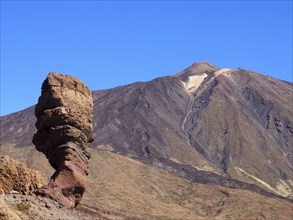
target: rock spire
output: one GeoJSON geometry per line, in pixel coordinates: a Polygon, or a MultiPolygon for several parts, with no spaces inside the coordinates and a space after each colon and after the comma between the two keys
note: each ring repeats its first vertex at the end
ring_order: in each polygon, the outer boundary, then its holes
{"type": "Polygon", "coordinates": [[[37,131],[33,138],[33,142],[37,150],[45,154],[49,161],[52,167],[56,170],[51,179],[48,185],[38,190],[37,194],[49,197],[57,201],[65,207],[72,208],[78,205],[87,186],[88,162],[90,156],[87,150],[93,140],[93,131],[92,120],[93,102],[91,93],[87,86],[77,78],[62,74],[51,72],[43,82],[41,95],[35,108],[35,114],[37,118],[36,126],[37,131]]]}

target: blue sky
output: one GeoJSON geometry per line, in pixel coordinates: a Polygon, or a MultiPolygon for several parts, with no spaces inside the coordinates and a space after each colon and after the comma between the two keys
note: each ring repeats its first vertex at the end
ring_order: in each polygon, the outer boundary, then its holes
{"type": "Polygon", "coordinates": [[[73,75],[81,79],[93,90],[105,89],[138,81],[147,81],[157,77],[175,74],[195,62],[208,61],[220,67],[235,68],[239,67],[252,70],[281,79],[292,82],[292,1],[1,1],[1,103],[0,116],[21,110],[36,103],[40,94],[40,87],[47,74],[52,71],[73,75]]]}

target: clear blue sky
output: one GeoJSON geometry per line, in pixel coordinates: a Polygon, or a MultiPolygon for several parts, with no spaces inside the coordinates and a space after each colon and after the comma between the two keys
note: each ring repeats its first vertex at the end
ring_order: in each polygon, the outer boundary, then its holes
{"type": "Polygon", "coordinates": [[[36,103],[40,93],[40,87],[47,74],[52,71],[74,75],[82,80],[93,90],[105,89],[138,81],[147,81],[160,76],[173,75],[197,61],[208,61],[220,67],[234,68],[239,67],[252,70],[281,79],[292,82],[292,1],[113,1],[1,1],[1,107],[0,116],[21,110],[36,103]]]}

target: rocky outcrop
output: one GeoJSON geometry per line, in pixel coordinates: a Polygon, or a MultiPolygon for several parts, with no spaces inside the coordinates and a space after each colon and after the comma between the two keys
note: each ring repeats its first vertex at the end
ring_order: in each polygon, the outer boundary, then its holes
{"type": "Polygon", "coordinates": [[[49,220],[47,219],[54,220],[94,220],[92,219],[99,220],[105,218],[100,218],[101,213],[97,212],[90,215],[84,212],[74,209],[65,209],[60,207],[60,204],[57,202],[48,198],[32,195],[8,194],[0,194],[0,220],[49,220]]]}
{"type": "Polygon", "coordinates": [[[74,77],[53,72],[49,74],[42,86],[42,93],[35,108],[35,114],[37,118],[36,126],[37,132],[33,138],[33,142],[37,149],[45,154],[51,165],[56,171],[53,175],[48,185],[38,191],[37,193],[51,198],[57,201],[66,207],[71,208],[78,205],[87,186],[88,162],[90,156],[86,149],[93,140],[92,114],[93,104],[91,93],[85,84],[78,79],[74,77]]]}
{"type": "Polygon", "coordinates": [[[32,194],[33,191],[43,186],[44,182],[43,178],[42,177],[38,171],[33,170],[29,169],[26,165],[6,156],[1,156],[0,159],[0,193],[9,193],[12,191],[16,191],[22,194],[32,194]]]}

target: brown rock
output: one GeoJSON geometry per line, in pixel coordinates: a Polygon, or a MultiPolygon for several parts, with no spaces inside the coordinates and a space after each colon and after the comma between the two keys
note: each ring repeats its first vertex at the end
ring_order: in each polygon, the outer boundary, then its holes
{"type": "Polygon", "coordinates": [[[15,191],[19,192],[23,194],[30,194],[35,190],[43,186],[44,182],[43,178],[42,177],[38,171],[36,171],[29,169],[26,165],[6,156],[1,156],[0,159],[0,192],[9,193],[15,191]]]}
{"type": "Polygon", "coordinates": [[[74,77],[53,72],[49,74],[42,86],[42,93],[35,108],[35,114],[37,118],[36,126],[38,131],[33,138],[33,142],[38,150],[44,153],[52,166],[56,171],[53,175],[48,185],[38,191],[37,193],[51,198],[57,201],[66,207],[71,208],[78,205],[87,186],[88,162],[90,156],[86,149],[93,140],[92,112],[93,106],[93,102],[90,90],[78,79],[74,77]]]}

